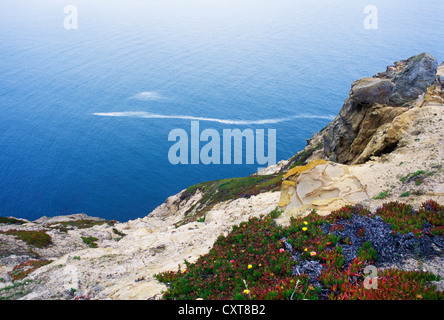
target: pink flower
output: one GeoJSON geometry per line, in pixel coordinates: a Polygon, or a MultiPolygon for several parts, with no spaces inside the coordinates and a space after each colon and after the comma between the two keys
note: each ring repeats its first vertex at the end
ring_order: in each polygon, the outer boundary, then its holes
{"type": "Polygon", "coordinates": [[[283,253],[285,251],[282,247],[279,251],[281,253],[283,253]]]}
{"type": "Polygon", "coordinates": [[[234,264],[232,263],[236,262],[234,260],[230,260],[230,263],[234,264]]]}

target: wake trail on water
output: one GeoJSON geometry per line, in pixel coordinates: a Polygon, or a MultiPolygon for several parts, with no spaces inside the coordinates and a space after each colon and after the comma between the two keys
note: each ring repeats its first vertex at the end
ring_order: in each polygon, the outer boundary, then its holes
{"type": "Polygon", "coordinates": [[[139,111],[126,111],[122,112],[115,112],[97,113],[93,113],[93,115],[105,117],[129,117],[138,118],[161,119],[175,119],[190,120],[201,121],[216,122],[224,124],[245,125],[268,124],[272,124],[286,121],[290,121],[294,119],[320,119],[333,120],[335,117],[331,115],[322,116],[316,115],[309,115],[305,114],[297,115],[289,117],[254,120],[240,120],[224,119],[204,117],[199,117],[183,115],[168,115],[156,114],[147,112],[139,111]]]}

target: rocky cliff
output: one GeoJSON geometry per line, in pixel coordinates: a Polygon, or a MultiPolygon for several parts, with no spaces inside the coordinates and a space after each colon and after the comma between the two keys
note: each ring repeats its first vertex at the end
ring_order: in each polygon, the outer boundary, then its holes
{"type": "Polygon", "coordinates": [[[395,118],[411,108],[418,103],[422,103],[422,99],[417,100],[434,83],[438,65],[437,59],[426,52],[402,61],[396,63],[392,66],[387,67],[386,72],[381,72],[370,78],[363,78],[352,83],[350,93],[338,115],[322,132],[322,136],[324,147],[324,154],[329,160],[341,163],[363,163],[372,156],[386,153],[395,148],[400,136],[393,133],[386,133],[381,138],[381,131],[387,131],[389,125],[395,118]],[[383,140],[383,143],[374,143],[375,139],[383,140]]]}
{"type": "MultiPolygon", "coordinates": [[[[338,116],[321,131],[308,140],[306,148],[291,158],[249,177],[207,182],[192,186],[169,198],[146,217],[122,223],[89,217],[84,214],[27,221],[10,217],[0,219],[0,297],[12,299],[155,299],[161,297],[166,285],[157,281],[153,275],[165,271],[183,268],[185,259],[190,263],[209,251],[220,234],[228,234],[233,227],[252,217],[258,217],[280,207],[284,213],[275,221],[286,226],[292,217],[303,217],[316,208],[318,215],[325,215],[346,204],[360,204],[373,210],[386,201],[403,201],[417,208],[425,200],[432,199],[444,204],[444,180],[442,168],[444,157],[444,96],[442,90],[444,68],[431,54],[424,53],[399,62],[370,78],[361,79],[352,83],[350,92],[338,116]]],[[[441,253],[428,261],[421,261],[421,267],[442,275],[443,258],[441,253]]],[[[419,268],[418,260],[406,259],[403,268],[419,268]]]]}

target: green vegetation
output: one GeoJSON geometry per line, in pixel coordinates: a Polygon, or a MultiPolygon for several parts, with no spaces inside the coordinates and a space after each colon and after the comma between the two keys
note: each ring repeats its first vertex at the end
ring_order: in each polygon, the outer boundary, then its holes
{"type": "MultiPolygon", "coordinates": [[[[276,209],[268,215],[252,218],[234,227],[227,236],[219,236],[209,253],[198,258],[195,263],[185,262],[186,270],[168,271],[155,275],[158,280],[168,284],[168,288],[163,294],[164,299],[250,299],[265,300],[280,299],[290,300],[299,299],[361,299],[395,300],[400,299],[444,299],[444,294],[436,290],[436,286],[429,282],[440,279],[431,273],[425,272],[388,269],[378,271],[378,290],[365,289],[364,283],[366,276],[364,269],[379,257],[371,241],[364,241],[355,257],[351,261],[346,259],[343,248],[350,245],[351,240],[338,235],[337,231],[341,231],[355,215],[366,219],[378,215],[392,227],[393,234],[412,232],[418,237],[423,237],[427,233],[442,236],[444,229],[444,207],[432,201],[427,201],[415,212],[410,206],[394,202],[388,203],[379,208],[374,214],[361,207],[346,206],[325,217],[317,215],[314,211],[302,219],[291,219],[289,226],[283,227],[276,224],[273,220],[282,213],[276,209]],[[315,278],[318,284],[314,285],[308,273],[302,272],[294,272],[295,267],[300,267],[306,262],[323,267],[315,278]],[[428,229],[423,228],[427,222],[428,229]]],[[[366,231],[360,228],[355,235],[360,238],[364,237],[366,231]]]]}
{"type": "Polygon", "coordinates": [[[200,183],[192,186],[185,190],[181,197],[181,201],[189,198],[195,194],[199,189],[203,194],[202,198],[186,212],[184,220],[177,224],[176,227],[182,224],[201,219],[217,203],[229,200],[241,198],[247,198],[265,192],[279,190],[282,182],[283,173],[278,174],[261,176],[253,176],[225,179],[200,183]]]}
{"type": "Polygon", "coordinates": [[[98,247],[97,243],[95,243],[98,239],[94,237],[83,237],[82,235],[81,239],[82,237],[83,242],[87,244],[88,245],[90,245],[88,246],[92,248],[96,248],[98,247]]]}
{"type": "Polygon", "coordinates": [[[80,229],[92,228],[93,227],[97,225],[100,225],[107,224],[110,226],[114,226],[114,224],[118,221],[112,220],[102,220],[86,219],[82,219],[84,220],[79,220],[67,221],[59,222],[55,224],[50,225],[50,227],[54,229],[58,229],[60,232],[64,232],[65,233],[75,228],[80,229]]]}
{"type": "Polygon", "coordinates": [[[306,159],[307,161],[308,157],[312,155],[313,151],[313,149],[309,149],[308,151],[302,151],[297,154],[290,159],[290,164],[289,169],[291,169],[297,166],[301,166],[306,164],[306,159]]]}
{"type": "Polygon", "coordinates": [[[383,192],[382,191],[379,195],[374,197],[374,199],[381,199],[385,198],[390,194],[386,191],[383,192]]]}
{"type": "Polygon", "coordinates": [[[26,288],[33,282],[30,280],[25,280],[22,282],[14,282],[13,285],[5,287],[0,289],[0,300],[16,300],[24,296],[30,292],[30,288],[26,288]]]}
{"type": "Polygon", "coordinates": [[[400,178],[401,182],[407,182],[421,175],[426,171],[423,170],[419,170],[413,173],[407,174],[407,175],[400,178]]]}
{"type": "Polygon", "coordinates": [[[314,151],[320,150],[324,147],[322,142],[318,142],[314,147],[308,147],[298,153],[292,157],[289,161],[289,163],[286,171],[295,167],[305,165],[308,158],[313,155],[314,151]]]}
{"type": "Polygon", "coordinates": [[[315,151],[323,148],[323,144],[324,143],[321,142],[317,143],[315,147],[312,149],[315,151]]]}
{"type": "Polygon", "coordinates": [[[358,257],[360,260],[367,261],[372,261],[376,260],[378,256],[376,251],[372,246],[370,241],[366,241],[359,250],[358,253],[358,257]]]}
{"type": "Polygon", "coordinates": [[[20,225],[25,223],[25,221],[13,218],[5,217],[0,217],[0,224],[16,224],[20,225]]]}
{"type": "Polygon", "coordinates": [[[411,192],[407,191],[403,193],[402,192],[401,197],[407,197],[411,194],[409,193],[411,192]]]}
{"type": "Polygon", "coordinates": [[[115,234],[119,236],[120,237],[118,237],[114,240],[118,241],[121,240],[125,235],[126,237],[126,234],[122,232],[121,232],[115,228],[112,229],[115,234]]]}
{"type": "Polygon", "coordinates": [[[414,182],[416,186],[422,184],[425,178],[435,175],[438,171],[441,167],[440,165],[435,165],[431,167],[438,169],[438,170],[429,171],[419,170],[415,172],[411,173],[408,174],[400,178],[400,181],[404,183],[414,182]]]}
{"type": "Polygon", "coordinates": [[[411,232],[418,237],[423,237],[423,227],[427,222],[435,226],[430,229],[430,232],[440,235],[444,235],[444,208],[433,201],[429,201],[424,203],[421,209],[415,211],[412,206],[397,202],[391,202],[383,205],[382,207],[378,208],[375,214],[380,216],[383,220],[391,225],[394,232],[401,233],[407,233],[411,232]]]}
{"type": "Polygon", "coordinates": [[[111,226],[113,226],[114,225],[116,221],[104,220],[89,220],[85,219],[85,220],[66,221],[58,223],[58,226],[54,226],[55,228],[59,228],[61,230],[69,230],[69,227],[74,227],[78,229],[81,229],[90,228],[96,225],[101,225],[106,223],[111,226]]]}
{"type": "Polygon", "coordinates": [[[51,244],[52,242],[51,238],[44,230],[38,231],[15,230],[7,230],[9,231],[1,232],[0,230],[0,233],[2,233],[16,236],[19,239],[25,242],[29,245],[39,248],[42,248],[47,246],[51,244]]]}

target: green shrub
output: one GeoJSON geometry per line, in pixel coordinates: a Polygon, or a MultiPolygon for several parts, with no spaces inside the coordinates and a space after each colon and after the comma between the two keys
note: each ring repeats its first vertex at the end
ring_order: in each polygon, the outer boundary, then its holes
{"type": "Polygon", "coordinates": [[[126,234],[122,232],[121,232],[115,228],[112,228],[113,232],[114,233],[120,237],[116,238],[117,241],[121,240],[122,238],[126,236],[126,234]]]}
{"type": "Polygon", "coordinates": [[[88,245],[90,245],[88,246],[92,248],[96,248],[99,246],[94,242],[98,240],[97,238],[93,237],[83,237],[82,235],[81,239],[82,237],[83,242],[87,244],[88,245]]]}
{"type": "Polygon", "coordinates": [[[402,192],[401,197],[407,197],[411,194],[409,193],[411,192],[407,191],[403,193],[402,192]]]}
{"type": "Polygon", "coordinates": [[[376,250],[371,246],[371,242],[370,241],[366,241],[359,250],[358,253],[358,258],[365,261],[372,261],[376,260],[378,256],[376,250]]]}
{"type": "Polygon", "coordinates": [[[16,224],[20,225],[26,223],[25,221],[16,219],[15,218],[5,217],[0,217],[0,224],[16,224]]]}
{"type": "Polygon", "coordinates": [[[39,248],[43,248],[53,243],[50,236],[44,231],[43,230],[39,231],[14,230],[9,230],[3,233],[13,235],[15,236],[19,239],[25,242],[29,245],[39,248]]]}
{"type": "Polygon", "coordinates": [[[388,192],[384,191],[385,192],[382,192],[377,196],[374,197],[374,199],[381,199],[385,198],[389,195],[388,192]]]}

